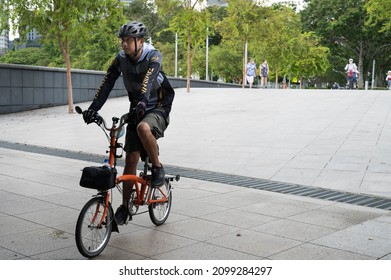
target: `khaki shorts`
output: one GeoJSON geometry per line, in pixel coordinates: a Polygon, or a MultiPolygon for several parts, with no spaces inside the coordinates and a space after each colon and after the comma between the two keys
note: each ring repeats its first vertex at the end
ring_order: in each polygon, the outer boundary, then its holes
{"type": "MultiPolygon", "coordinates": [[[[163,111],[159,109],[155,109],[148,113],[141,122],[147,122],[151,129],[152,133],[155,137],[157,139],[164,137],[164,133],[169,123],[169,117],[166,118],[162,116],[163,111]]],[[[136,130],[136,125],[130,125],[130,123],[127,127],[126,132],[125,146],[124,148],[125,152],[131,152],[140,151],[144,150],[141,140],[136,130]]]]}

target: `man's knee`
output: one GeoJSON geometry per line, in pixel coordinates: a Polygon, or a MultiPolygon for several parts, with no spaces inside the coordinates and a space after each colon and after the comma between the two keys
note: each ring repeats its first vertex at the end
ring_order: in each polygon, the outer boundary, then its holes
{"type": "Polygon", "coordinates": [[[144,122],[141,122],[137,127],[137,131],[139,136],[142,137],[146,135],[151,134],[151,129],[148,123],[144,122]]]}

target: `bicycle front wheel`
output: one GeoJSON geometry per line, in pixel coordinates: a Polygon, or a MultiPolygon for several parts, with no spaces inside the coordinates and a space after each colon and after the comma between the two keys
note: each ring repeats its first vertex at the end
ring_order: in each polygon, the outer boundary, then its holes
{"type": "Polygon", "coordinates": [[[78,217],[75,234],[77,247],[80,253],[84,256],[88,258],[96,257],[98,255],[104,250],[109,240],[111,235],[113,219],[113,209],[109,206],[106,213],[106,217],[102,218],[105,208],[105,202],[103,197],[94,197],[86,203],[78,217]]]}
{"type": "Polygon", "coordinates": [[[152,189],[152,200],[157,200],[161,199],[165,197],[167,198],[167,201],[163,202],[158,202],[149,204],[149,212],[150,218],[153,223],[158,226],[163,224],[167,219],[171,209],[172,198],[172,194],[171,190],[172,188],[170,182],[167,180],[165,180],[165,184],[161,187],[152,189]]]}

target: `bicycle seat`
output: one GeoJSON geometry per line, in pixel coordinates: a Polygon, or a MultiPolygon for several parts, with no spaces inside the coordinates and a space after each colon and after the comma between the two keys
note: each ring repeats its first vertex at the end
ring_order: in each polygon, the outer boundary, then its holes
{"type": "MultiPolygon", "coordinates": [[[[148,163],[152,163],[150,159],[150,158],[144,148],[141,152],[140,150],[140,155],[142,162],[146,162],[145,161],[148,156],[148,163]]],[[[158,151],[158,156],[159,154],[159,145],[157,145],[158,151]]]]}

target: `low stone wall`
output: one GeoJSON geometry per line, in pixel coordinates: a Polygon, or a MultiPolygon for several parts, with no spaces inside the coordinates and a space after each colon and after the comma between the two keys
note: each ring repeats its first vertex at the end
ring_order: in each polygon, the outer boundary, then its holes
{"type": "MultiPolygon", "coordinates": [[[[6,64],[0,64],[0,114],[4,114],[34,109],[68,104],[67,97],[67,89],[66,70],[62,68],[39,67],[33,66],[6,64]]],[[[105,74],[103,71],[93,71],[72,69],[72,77],[73,97],[74,103],[77,103],[92,100],[105,74]]],[[[217,87],[240,87],[240,85],[197,80],[191,80],[191,87],[204,87],[208,88],[217,87]]],[[[121,76],[117,81],[109,97],[115,97],[127,95],[121,76]]],[[[169,77],[170,82],[174,88],[186,87],[186,79],[169,77]]]]}

